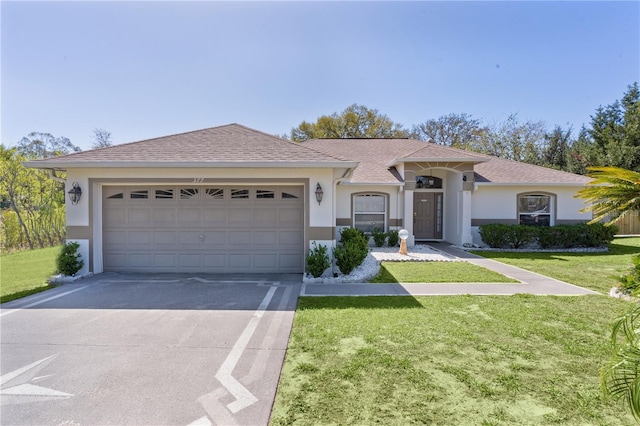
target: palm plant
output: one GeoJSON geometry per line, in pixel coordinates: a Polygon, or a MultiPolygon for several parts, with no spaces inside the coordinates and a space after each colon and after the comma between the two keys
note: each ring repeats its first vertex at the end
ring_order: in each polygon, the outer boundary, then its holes
{"type": "Polygon", "coordinates": [[[582,210],[583,212],[592,211],[593,215],[592,223],[606,220],[609,225],[619,218],[632,211],[640,212],[640,173],[616,167],[590,167],[588,176],[595,179],[587,187],[577,192],[577,197],[583,198],[590,204],[582,210]]]}
{"type": "Polygon", "coordinates": [[[609,363],[601,368],[600,374],[601,384],[604,395],[617,399],[623,399],[631,411],[635,419],[640,423],[640,306],[637,306],[634,310],[619,318],[614,321],[611,337],[611,342],[613,349],[613,356],[609,363]]]}

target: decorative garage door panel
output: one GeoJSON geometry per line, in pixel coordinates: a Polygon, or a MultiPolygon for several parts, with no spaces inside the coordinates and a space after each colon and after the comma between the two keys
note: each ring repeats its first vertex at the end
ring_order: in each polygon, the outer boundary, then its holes
{"type": "Polygon", "coordinates": [[[103,187],[103,251],[105,271],[154,272],[270,272],[299,273],[303,271],[304,236],[304,199],[302,186],[282,187],[176,187],[103,187]]]}

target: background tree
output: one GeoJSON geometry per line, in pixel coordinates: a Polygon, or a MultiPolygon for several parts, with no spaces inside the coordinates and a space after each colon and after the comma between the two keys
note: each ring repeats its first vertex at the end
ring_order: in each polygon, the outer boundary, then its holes
{"type": "Polygon", "coordinates": [[[293,128],[291,132],[291,139],[295,141],[302,141],[317,138],[400,138],[409,136],[409,132],[399,124],[394,122],[385,115],[381,114],[375,109],[371,109],[361,105],[354,104],[343,110],[340,114],[336,113],[319,117],[315,123],[311,123],[304,121],[298,126],[293,128]]]}
{"type": "Polygon", "coordinates": [[[485,138],[482,139],[481,144],[477,151],[502,158],[534,164],[540,164],[540,153],[545,141],[546,129],[545,123],[541,121],[520,123],[516,114],[512,114],[503,122],[490,126],[485,138]]]}
{"type": "Polygon", "coordinates": [[[111,138],[111,132],[100,128],[94,128],[92,137],[93,141],[91,148],[93,149],[104,148],[109,147],[113,145],[111,138]]]}
{"type": "Polygon", "coordinates": [[[442,116],[437,119],[430,119],[421,124],[413,127],[413,133],[421,140],[426,140],[431,139],[437,144],[463,149],[472,150],[476,150],[482,145],[481,141],[485,138],[488,131],[487,127],[481,125],[480,119],[474,119],[471,115],[464,113],[460,114],[452,113],[447,115],[442,116]]]}
{"type": "Polygon", "coordinates": [[[572,135],[571,137],[572,128],[564,129],[557,124],[552,131],[545,134],[544,139],[545,142],[540,154],[540,165],[561,170],[567,170],[569,151],[573,144],[572,135]]]}
{"type": "Polygon", "coordinates": [[[23,155],[29,159],[46,158],[67,154],[74,152],[79,152],[82,150],[77,146],[73,145],[69,139],[65,137],[55,137],[48,133],[36,132],[32,132],[18,142],[17,147],[17,152],[23,155]]]}
{"type": "Polygon", "coordinates": [[[631,170],[640,171],[640,92],[637,82],[629,86],[622,99],[604,107],[598,107],[595,114],[591,118],[591,126],[588,132],[597,155],[597,166],[608,166],[619,167],[631,170]]]}

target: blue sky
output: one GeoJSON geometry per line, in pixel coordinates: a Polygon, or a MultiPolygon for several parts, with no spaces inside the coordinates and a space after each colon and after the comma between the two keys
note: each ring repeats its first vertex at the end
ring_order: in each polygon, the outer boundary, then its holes
{"type": "Polygon", "coordinates": [[[340,111],[354,103],[373,108],[407,127],[450,113],[468,113],[488,124],[505,120],[513,112],[522,120],[543,120],[550,126],[571,124],[576,130],[590,119],[596,108],[621,98],[628,85],[640,79],[640,2],[136,2],[1,2],[1,143],[11,146],[32,130],[69,138],[83,149],[90,148],[93,128],[109,130],[116,144],[237,122],[272,134],[288,133],[303,120],[312,121],[322,115],[340,111]]]}

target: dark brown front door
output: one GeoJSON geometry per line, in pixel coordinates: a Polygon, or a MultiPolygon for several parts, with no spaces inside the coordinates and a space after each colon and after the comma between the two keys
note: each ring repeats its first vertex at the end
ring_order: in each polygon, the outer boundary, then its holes
{"type": "Polygon", "coordinates": [[[414,192],[414,233],[415,239],[421,240],[430,239],[442,239],[442,204],[443,193],[421,192],[414,192]]]}

